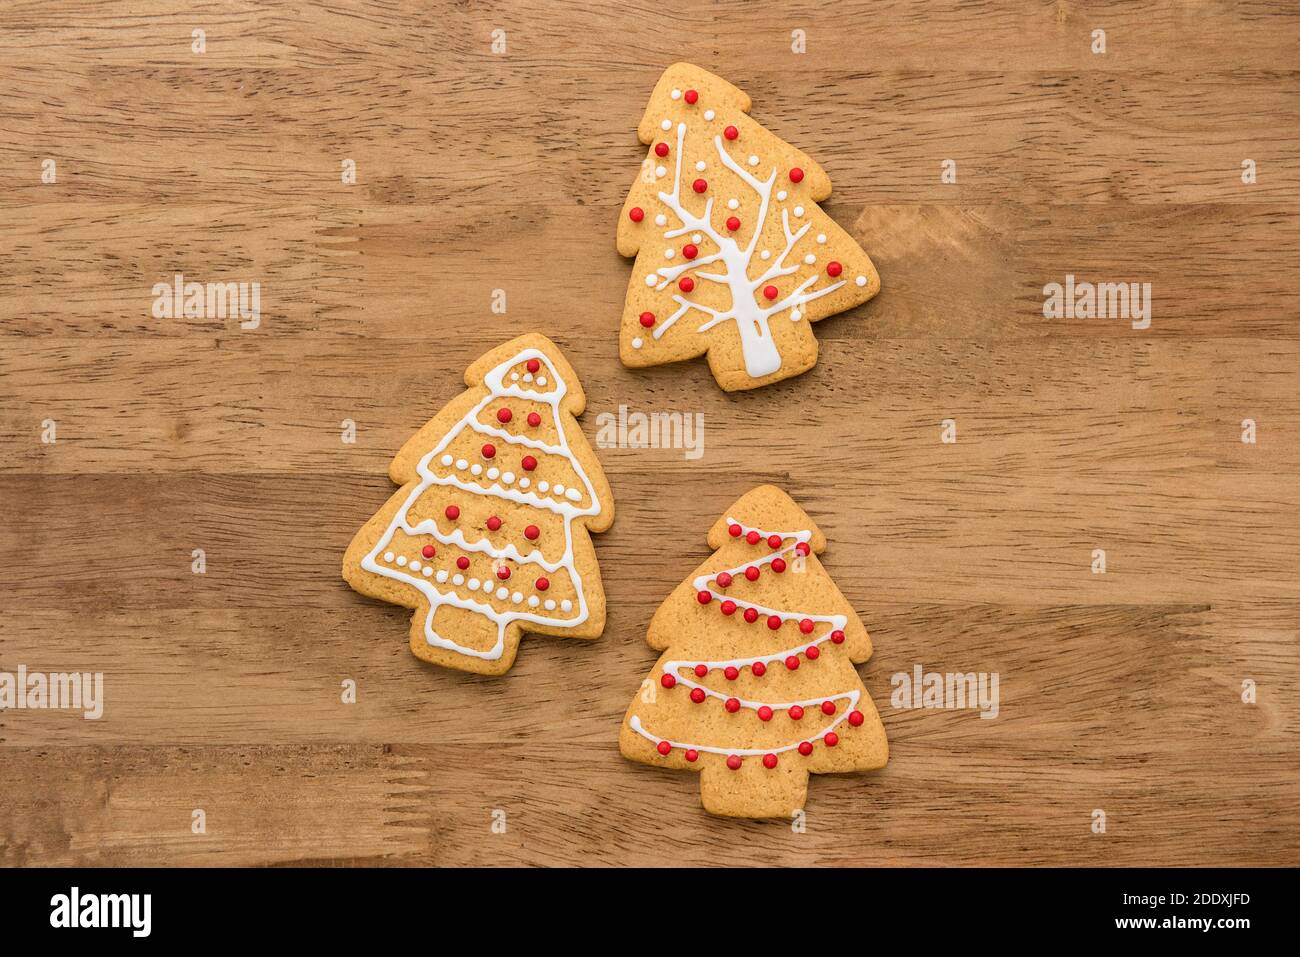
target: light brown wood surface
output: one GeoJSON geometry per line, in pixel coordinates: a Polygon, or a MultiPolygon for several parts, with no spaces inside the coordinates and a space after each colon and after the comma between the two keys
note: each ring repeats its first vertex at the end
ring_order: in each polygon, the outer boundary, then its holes
{"type": "Polygon", "coordinates": [[[1285,3],[656,3],[244,2],[83,4],[24,0],[0,9],[0,671],[103,671],[106,713],[98,722],[64,711],[0,711],[0,864],[1224,864],[1300,864],[1300,282],[1300,11],[1285,3]],[[526,637],[512,673],[490,680],[423,666],[406,650],[407,611],[363,599],[339,579],[348,539],[391,492],[386,465],[402,442],[460,388],[463,369],[489,347],[530,329],[554,337],[579,371],[590,400],[584,426],[617,409],[703,413],[706,450],[601,450],[618,503],[615,528],[595,540],[611,608],[605,637],[593,643],[526,637]],[[766,480],[787,488],[829,536],[825,565],[872,632],[877,654],[860,671],[890,734],[891,763],[878,774],[813,778],[804,833],[783,823],[712,820],[699,807],[696,777],[629,764],[617,754],[618,721],[655,659],[643,631],[658,602],[706,555],[705,530],[739,494],[766,480]],[[661,68],[689,58],[750,92],[757,120],[820,160],[836,186],[827,210],[863,243],[883,275],[878,299],[817,326],[822,358],[812,373],[750,395],[720,393],[702,361],[631,373],[617,362],[616,328],[630,267],[613,249],[614,217],[643,154],[633,130],[661,68]],[[179,272],[196,281],[260,281],[262,324],[152,318],[152,285],[179,272]],[[1042,287],[1066,278],[1152,283],[1153,322],[1043,319],[1042,287]],[[890,677],[920,664],[929,671],[999,673],[1000,715],[892,707],[890,677]],[[357,161],[356,185],[340,183],[342,160],[357,161]],[[944,159],[957,161],[958,183],[939,182],[944,159]],[[958,442],[940,442],[942,420],[956,420],[958,442]],[[190,573],[194,548],[206,551],[207,574],[190,573]],[[507,290],[507,314],[490,311],[494,289],[507,290]],[[790,52],[794,29],[807,31],[807,53],[790,52]],[[40,182],[44,159],[57,160],[57,182],[40,182]],[[357,422],[357,443],[340,441],[342,420],[357,422]],[[193,28],[206,30],[206,53],[191,52],[193,28]]]}

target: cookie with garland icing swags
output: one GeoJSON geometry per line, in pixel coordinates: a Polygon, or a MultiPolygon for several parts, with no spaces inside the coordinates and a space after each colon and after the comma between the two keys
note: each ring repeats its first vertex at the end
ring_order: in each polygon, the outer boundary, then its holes
{"type": "Polygon", "coordinates": [[[590,534],[610,527],[615,509],[608,482],[576,419],[585,407],[585,395],[573,369],[549,338],[531,333],[495,348],[471,365],[464,376],[468,390],[450,402],[402,447],[389,468],[392,480],[403,487],[359,530],[343,558],[343,579],[362,594],[414,609],[409,638],[412,652],[422,661],[493,676],[511,668],[522,632],[591,639],[600,636],[605,622],[605,600],[590,534]]]}
{"type": "Polygon", "coordinates": [[[802,509],[780,488],[760,485],[739,499],[708,532],[708,543],[716,552],[667,597],[650,622],[647,641],[663,654],[650,674],[650,684],[632,700],[620,733],[620,752],[631,760],[667,768],[698,772],[704,809],[715,815],[756,818],[788,817],[805,806],[809,775],[881,769],[888,758],[884,727],[854,666],[869,659],[873,648],[866,629],[818,560],[827,540],[802,509]]]}
{"type": "Polygon", "coordinates": [[[831,194],[830,178],[815,161],[750,118],[750,97],[723,79],[689,63],[676,63],[663,72],[637,129],[650,152],[625,202],[616,233],[619,253],[635,259],[620,329],[620,357],[627,367],[645,367],[706,355],[717,383],[727,392],[759,387],[805,372],[817,362],[818,346],[810,324],[865,302],[880,290],[880,278],[869,257],[817,204],[831,194]]]}

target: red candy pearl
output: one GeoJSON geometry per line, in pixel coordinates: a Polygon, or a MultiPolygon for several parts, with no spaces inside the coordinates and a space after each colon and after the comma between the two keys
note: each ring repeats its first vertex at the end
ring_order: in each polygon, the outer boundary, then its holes
{"type": "Polygon", "coordinates": [[[800,720],[804,714],[804,709],[798,705],[794,705],[790,707],[788,714],[792,720],[800,720]]]}
{"type": "Polygon", "coordinates": [[[729,231],[735,231],[739,229],[741,225],[741,221],[738,217],[732,216],[726,220],[726,226],[729,231]]]}
{"type": "Polygon", "coordinates": [[[486,525],[490,530],[495,531],[501,527],[502,521],[499,517],[493,516],[487,520],[486,525]]]}
{"type": "Polygon", "coordinates": [[[825,744],[829,747],[833,747],[837,745],[839,741],[839,737],[835,732],[830,732],[825,735],[824,740],[825,744]]]}
{"type": "Polygon", "coordinates": [[[661,684],[664,688],[669,689],[673,688],[677,684],[677,679],[672,674],[664,673],[661,678],[661,684]]]}
{"type": "Polygon", "coordinates": [[[784,559],[778,557],[771,562],[771,566],[774,572],[778,573],[782,573],[787,569],[787,564],[784,559]]]}
{"type": "Polygon", "coordinates": [[[779,292],[776,286],[770,284],[764,287],[763,292],[764,296],[769,300],[773,300],[777,298],[779,292]]]}
{"type": "Polygon", "coordinates": [[[678,284],[680,289],[684,292],[689,293],[695,288],[695,282],[691,277],[685,276],[680,279],[678,284]]]}
{"type": "Polygon", "coordinates": [[[773,534],[768,537],[767,542],[768,546],[773,549],[776,549],[780,547],[782,543],[782,537],[776,534],[773,534]]]}
{"type": "Polygon", "coordinates": [[[727,126],[724,130],[724,137],[728,140],[734,140],[738,138],[739,132],[735,126],[727,126]]]}
{"type": "Polygon", "coordinates": [[[761,536],[757,531],[751,530],[746,536],[746,541],[751,545],[756,545],[761,540],[761,536]]]}
{"type": "Polygon", "coordinates": [[[723,614],[729,616],[733,614],[737,610],[737,606],[735,602],[729,599],[722,601],[720,609],[723,614]]]}
{"type": "Polygon", "coordinates": [[[758,612],[753,606],[745,609],[743,616],[747,623],[754,623],[758,617],[758,612]]]}
{"type": "Polygon", "coordinates": [[[778,763],[777,755],[770,753],[763,756],[762,762],[765,768],[772,769],[776,767],[778,763]]]}
{"type": "Polygon", "coordinates": [[[789,178],[792,182],[797,183],[801,182],[804,177],[804,172],[801,168],[795,167],[789,171],[789,178]]]}
{"type": "Polygon", "coordinates": [[[498,578],[503,581],[508,580],[511,576],[511,570],[507,566],[503,566],[498,568],[496,573],[498,578]]]}
{"type": "Polygon", "coordinates": [[[815,626],[811,619],[806,618],[799,621],[799,629],[801,633],[808,634],[812,632],[815,626]]]}
{"type": "Polygon", "coordinates": [[[758,677],[762,677],[766,672],[766,665],[760,661],[754,663],[751,668],[753,674],[758,677]]]}
{"type": "Polygon", "coordinates": [[[421,552],[424,558],[428,559],[434,557],[436,553],[436,548],[432,545],[426,545],[422,548],[421,552]]]}
{"type": "Polygon", "coordinates": [[[697,594],[697,601],[702,605],[708,605],[712,600],[712,595],[710,591],[706,590],[700,590],[697,594]]]}
{"type": "Polygon", "coordinates": [[[502,424],[510,422],[512,418],[512,413],[510,409],[502,407],[504,408],[499,409],[497,413],[497,419],[502,424]]]}
{"type": "Polygon", "coordinates": [[[805,741],[799,744],[798,750],[801,755],[807,756],[811,754],[813,750],[811,743],[805,741]]]}
{"type": "Polygon", "coordinates": [[[739,675],[739,670],[734,666],[727,666],[724,670],[724,674],[727,680],[736,680],[739,675]]]}
{"type": "Polygon", "coordinates": [[[782,619],[776,615],[772,615],[767,618],[767,625],[770,630],[777,630],[781,627],[782,619]]]}
{"type": "Polygon", "coordinates": [[[792,671],[798,669],[799,665],[799,658],[795,655],[790,655],[785,660],[786,668],[792,671]]]}
{"type": "Polygon", "coordinates": [[[757,710],[758,717],[763,721],[769,721],[772,717],[773,713],[771,707],[764,705],[757,710]]]}
{"type": "Polygon", "coordinates": [[[699,100],[699,93],[693,89],[687,89],[684,94],[684,98],[686,103],[693,105],[699,100]]]}
{"type": "Polygon", "coordinates": [[[527,360],[526,367],[527,371],[531,373],[537,373],[540,369],[540,361],[536,358],[527,360]]]}
{"type": "Polygon", "coordinates": [[[752,582],[757,580],[760,576],[760,570],[755,566],[751,566],[745,569],[745,575],[746,579],[752,582]]]}
{"type": "Polygon", "coordinates": [[[693,688],[690,693],[691,701],[697,704],[702,703],[706,697],[704,690],[700,688],[693,688]]]}
{"type": "Polygon", "coordinates": [[[688,762],[695,762],[698,758],[698,752],[694,749],[686,749],[684,756],[688,762]]]}
{"type": "Polygon", "coordinates": [[[724,707],[730,713],[734,713],[738,712],[741,706],[739,700],[733,697],[726,700],[724,707]]]}
{"type": "Polygon", "coordinates": [[[457,559],[456,564],[460,570],[465,570],[469,568],[470,562],[469,558],[465,556],[462,556],[457,559]]]}
{"type": "Polygon", "coordinates": [[[530,412],[527,417],[528,426],[535,427],[540,425],[542,420],[540,414],[534,412],[530,412]]]}
{"type": "Polygon", "coordinates": [[[835,714],[836,710],[836,706],[834,702],[827,700],[822,703],[821,708],[822,713],[829,716],[835,714]]]}
{"type": "Polygon", "coordinates": [[[805,656],[810,660],[815,660],[819,658],[820,652],[817,646],[813,645],[804,650],[805,656]]]}
{"type": "Polygon", "coordinates": [[[639,319],[640,324],[645,328],[649,328],[653,326],[656,320],[655,315],[651,312],[647,311],[640,314],[639,319]]]}
{"type": "Polygon", "coordinates": [[[832,277],[838,277],[843,272],[843,265],[837,261],[831,261],[826,267],[828,275],[832,277]]]}
{"type": "Polygon", "coordinates": [[[452,520],[456,520],[459,518],[460,512],[459,508],[455,505],[448,505],[445,509],[444,513],[447,519],[452,520]]]}
{"type": "Polygon", "coordinates": [[[661,755],[667,756],[672,750],[670,743],[667,741],[660,741],[656,748],[661,755]]]}
{"type": "Polygon", "coordinates": [[[740,525],[732,523],[728,528],[729,535],[732,537],[740,537],[743,531],[740,525]]]}
{"type": "Polygon", "coordinates": [[[698,255],[699,249],[694,243],[689,243],[684,246],[682,251],[685,258],[689,260],[695,259],[698,255]]]}
{"type": "Polygon", "coordinates": [[[489,443],[490,444],[484,444],[481,449],[481,453],[484,458],[490,459],[494,457],[496,453],[496,449],[494,445],[489,443]]]}
{"type": "Polygon", "coordinates": [[[701,194],[707,190],[708,186],[707,181],[701,177],[693,181],[692,186],[693,190],[698,194],[701,194]]]}
{"type": "Polygon", "coordinates": [[[535,588],[540,591],[546,591],[549,587],[549,580],[544,577],[539,577],[535,583],[535,588]]]}
{"type": "Polygon", "coordinates": [[[809,555],[810,551],[810,546],[805,542],[799,542],[796,546],[796,550],[800,555],[805,556],[809,555]]]}
{"type": "Polygon", "coordinates": [[[664,157],[668,155],[670,151],[670,148],[668,144],[664,142],[659,142],[654,146],[655,153],[660,157],[664,157]]]}
{"type": "Polygon", "coordinates": [[[733,581],[732,575],[727,572],[721,572],[716,577],[716,582],[719,587],[725,588],[730,586],[733,581]]]}
{"type": "Polygon", "coordinates": [[[644,210],[639,207],[633,207],[629,212],[629,218],[634,222],[640,223],[644,218],[644,210]]]}
{"type": "Polygon", "coordinates": [[[849,724],[855,727],[861,726],[864,722],[865,718],[862,712],[854,710],[848,716],[848,720],[849,724]]]}
{"type": "Polygon", "coordinates": [[[531,471],[537,469],[538,461],[533,455],[525,455],[521,461],[521,467],[526,471],[531,471]]]}
{"type": "Polygon", "coordinates": [[[728,768],[734,771],[739,770],[742,765],[742,759],[736,755],[731,755],[726,760],[726,764],[728,768]]]}
{"type": "Polygon", "coordinates": [[[844,632],[840,630],[836,630],[832,632],[831,637],[832,642],[836,644],[840,644],[844,642],[845,638],[844,632]]]}
{"type": "Polygon", "coordinates": [[[540,536],[540,531],[538,527],[534,525],[529,525],[524,530],[524,537],[530,540],[535,540],[540,536]]]}
{"type": "Polygon", "coordinates": [[[710,669],[705,665],[701,663],[696,665],[693,670],[696,676],[700,678],[706,677],[710,669]]]}

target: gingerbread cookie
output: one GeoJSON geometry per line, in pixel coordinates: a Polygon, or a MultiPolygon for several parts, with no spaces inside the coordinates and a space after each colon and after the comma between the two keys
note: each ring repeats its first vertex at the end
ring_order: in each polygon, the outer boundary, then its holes
{"type": "Polygon", "coordinates": [[[605,599],[589,532],[608,529],[615,514],[608,481],[575,419],[584,410],[585,395],[573,369],[549,338],[532,333],[487,352],[465,372],[466,392],[454,399],[405,444],[391,464],[390,477],[402,487],[358,532],[344,556],[343,577],[354,589],[366,595],[415,609],[410,632],[410,649],[419,658],[440,665],[483,674],[502,674],[513,664],[522,632],[593,639],[601,634],[605,618],[605,599]]]}
{"type": "Polygon", "coordinates": [[[711,529],[707,540],[716,553],[670,594],[649,624],[648,643],[664,653],[627,712],[619,739],[622,755],[643,763],[699,773],[703,807],[712,814],[739,817],[787,817],[804,807],[809,775],[880,769],[888,760],[884,727],[854,666],[869,659],[872,649],[867,631],[816,557],[826,546],[825,538],[799,506],[775,486],[760,486],[742,497],[711,529]]]}
{"type": "Polygon", "coordinates": [[[830,177],[811,158],[749,118],[750,97],[726,81],[692,64],[676,63],[663,72],[638,127],[639,138],[650,147],[642,173],[628,194],[618,226],[617,245],[621,255],[636,258],[620,329],[620,355],[625,366],[642,367],[687,359],[706,353],[714,378],[727,392],[761,386],[802,373],[815,365],[818,349],[811,323],[866,302],[880,290],[880,279],[866,252],[817,205],[831,194],[830,177]]]}

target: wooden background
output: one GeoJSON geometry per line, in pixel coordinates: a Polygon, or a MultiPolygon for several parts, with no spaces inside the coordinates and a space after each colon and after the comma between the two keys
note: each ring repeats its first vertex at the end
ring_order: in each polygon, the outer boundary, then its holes
{"type": "Polygon", "coordinates": [[[810,2],[338,2],[84,3],[19,0],[0,7],[0,670],[104,671],[106,714],[98,723],[67,712],[0,711],[0,864],[1300,864],[1300,487],[1299,189],[1300,11],[1288,3],[810,2]],[[612,613],[599,643],[527,638],[509,676],[488,680],[423,666],[406,650],[407,611],[362,599],[339,580],[347,540],[389,493],[387,461],[407,436],[459,390],[464,367],[489,347],[528,329],[555,337],[583,377],[594,416],[617,408],[704,413],[706,454],[694,463],[675,450],[601,452],[617,497],[618,522],[596,542],[612,613]],[[828,533],[827,567],[873,632],[878,653],[862,671],[892,740],[884,772],[813,779],[805,834],[779,822],[715,821],[699,810],[696,778],[629,764],[615,750],[619,718],[654,660],[643,630],[658,601],[707,554],[703,533],[732,500],[760,480],[786,486],[828,533]],[[633,130],[661,68],[689,58],[749,91],[756,119],[820,160],[836,186],[827,210],[861,240],[881,270],[884,292],[869,305],[818,325],[822,361],[808,375],[753,394],[723,395],[701,361],[632,374],[617,362],[616,327],[630,266],[613,249],[614,217],[643,154],[633,130]],[[1152,283],[1154,319],[1146,332],[1119,320],[1043,320],[1041,287],[1066,277],[1152,283]],[[152,285],[178,272],[195,281],[260,281],[262,325],[151,318],[152,285]],[[890,708],[891,674],[925,669],[1000,673],[1001,714],[890,708]],[[508,314],[490,312],[492,289],[508,291],[508,314]],[[1258,444],[1240,442],[1242,419],[1258,421],[1258,444]],[[958,184],[940,183],[942,160],[958,161],[958,184]],[[958,443],[940,443],[942,419],[957,420],[958,443]],[[1108,573],[1091,574],[1092,549],[1106,549],[1108,573]],[[207,551],[207,574],[190,573],[192,549],[207,551]],[[357,444],[340,442],[341,420],[358,422],[357,444]],[[793,29],[807,30],[807,54],[790,52],[793,29]],[[345,158],[357,161],[357,184],[339,182],[345,158]],[[355,706],[339,701],[346,678],[359,684],[355,706]],[[206,811],[207,834],[190,833],[193,809],[206,811]],[[1242,160],[1258,163],[1258,183],[1242,184],[1242,160]],[[1095,28],[1107,30],[1107,53],[1089,51],[1095,28]],[[39,441],[44,419],[57,422],[57,444],[39,441]],[[39,180],[45,158],[57,160],[57,183],[39,180]],[[489,51],[494,29],[506,30],[507,53],[489,51]],[[1242,703],[1242,680],[1257,682],[1258,703],[1242,703]],[[192,29],[206,30],[206,53],[191,52],[192,29]]]}

